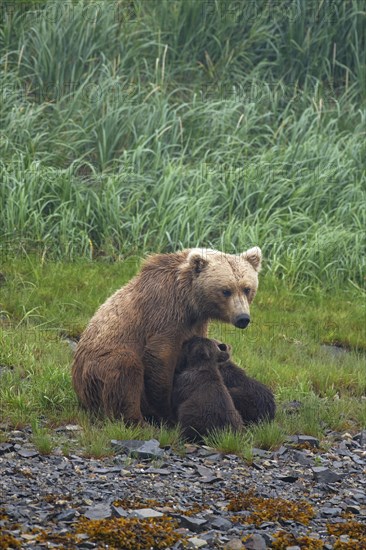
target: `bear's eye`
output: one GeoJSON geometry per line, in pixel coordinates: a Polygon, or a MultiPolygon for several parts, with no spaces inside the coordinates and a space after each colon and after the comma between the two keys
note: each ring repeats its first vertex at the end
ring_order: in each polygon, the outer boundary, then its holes
{"type": "Polygon", "coordinates": [[[243,290],[244,293],[247,297],[250,293],[251,289],[249,287],[245,287],[243,290]]]}
{"type": "Polygon", "coordinates": [[[227,297],[231,296],[232,292],[230,290],[226,289],[222,291],[223,295],[226,297],[227,297]]]}

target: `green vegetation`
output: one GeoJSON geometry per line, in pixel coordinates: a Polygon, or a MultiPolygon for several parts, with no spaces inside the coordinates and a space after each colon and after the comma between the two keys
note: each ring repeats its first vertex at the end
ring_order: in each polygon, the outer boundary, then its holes
{"type": "Polygon", "coordinates": [[[0,66],[2,82],[0,187],[2,255],[38,250],[45,258],[105,257],[112,259],[191,246],[213,246],[232,253],[258,243],[263,249],[267,270],[276,278],[285,278],[289,286],[342,288],[350,282],[358,288],[365,286],[365,146],[366,30],[363,0],[296,0],[286,3],[258,0],[242,3],[229,0],[124,0],[90,2],[71,0],[63,2],[5,2],[0,30],[0,66]]]}
{"type": "MultiPolygon", "coordinates": [[[[110,439],[157,438],[163,445],[173,445],[178,451],[182,450],[177,429],[161,427],[126,427],[120,422],[95,420],[79,409],[71,384],[70,370],[72,351],[65,339],[66,335],[78,336],[98,305],[112,292],[130,278],[138,266],[127,261],[110,264],[88,260],[71,263],[45,261],[43,257],[29,256],[26,260],[10,259],[2,267],[0,338],[0,417],[14,426],[32,425],[34,443],[40,451],[46,453],[56,446],[67,452],[81,447],[87,455],[102,456],[111,453],[110,439]],[[66,424],[78,424],[81,428],[68,434],[53,429],[66,424]]],[[[209,335],[231,344],[235,361],[246,369],[249,374],[272,386],[278,403],[278,411],[274,424],[263,423],[238,436],[229,432],[213,433],[205,442],[226,452],[235,452],[250,460],[252,447],[277,448],[289,434],[304,433],[322,438],[328,429],[354,432],[366,425],[365,405],[366,389],[366,337],[364,321],[364,305],[355,289],[344,293],[342,301],[335,295],[289,293],[283,282],[274,286],[270,277],[265,277],[252,308],[253,323],[243,333],[228,325],[214,323],[209,335]],[[321,347],[324,342],[342,344],[346,348],[327,348],[321,347]],[[285,403],[300,400],[301,406],[294,410],[285,403]]]]}
{"type": "Polygon", "coordinates": [[[253,457],[252,453],[253,439],[250,429],[240,434],[229,429],[224,430],[213,430],[209,435],[205,437],[205,444],[218,450],[223,453],[234,453],[244,458],[249,462],[251,462],[253,457]]]}
{"type": "Polygon", "coordinates": [[[85,453],[100,456],[110,452],[110,438],[155,437],[182,450],[176,430],[155,427],[131,429],[120,423],[94,421],[79,409],[69,380],[72,353],[64,337],[77,338],[100,303],[136,273],[142,256],[149,252],[167,252],[190,246],[212,246],[231,253],[261,245],[265,261],[260,290],[253,308],[253,324],[243,333],[227,325],[213,324],[210,335],[233,345],[235,360],[252,375],[273,387],[279,405],[275,423],[256,426],[237,439],[229,432],[211,435],[206,442],[250,458],[250,445],[275,449],[287,434],[303,432],[320,437],[328,430],[355,430],[366,424],[365,324],[366,130],[366,14],[363,0],[252,1],[210,0],[117,0],[15,1],[1,5],[0,44],[1,107],[0,112],[0,377],[0,416],[15,426],[31,424],[34,444],[45,454],[58,444],[65,452],[82,444],[85,453]],[[52,429],[68,422],[82,427],[68,436],[52,429]],[[281,406],[296,399],[303,405],[291,413],[281,406]]]}

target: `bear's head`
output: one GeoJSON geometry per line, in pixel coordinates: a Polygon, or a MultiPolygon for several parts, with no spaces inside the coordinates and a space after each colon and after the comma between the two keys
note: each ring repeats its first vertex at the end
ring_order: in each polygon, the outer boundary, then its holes
{"type": "Polygon", "coordinates": [[[219,251],[208,249],[193,249],[187,250],[186,260],[182,263],[180,277],[189,278],[191,288],[192,306],[195,310],[196,317],[200,318],[215,319],[232,324],[238,328],[246,328],[250,321],[250,305],[254,298],[258,287],[258,274],[261,268],[262,253],[259,247],[254,247],[238,255],[226,254],[219,251]]]}
{"type": "Polygon", "coordinates": [[[221,363],[227,361],[230,357],[228,352],[219,345],[217,341],[206,338],[198,337],[192,337],[192,338],[184,342],[182,348],[181,359],[182,363],[186,368],[199,366],[199,364],[210,362],[215,363],[221,363]]]}

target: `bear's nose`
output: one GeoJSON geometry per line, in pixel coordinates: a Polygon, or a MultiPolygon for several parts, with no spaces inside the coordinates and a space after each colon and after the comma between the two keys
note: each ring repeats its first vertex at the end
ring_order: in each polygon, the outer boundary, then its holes
{"type": "Polygon", "coordinates": [[[250,322],[250,316],[247,314],[242,314],[237,317],[234,324],[235,326],[235,327],[243,329],[247,327],[250,322]]]}

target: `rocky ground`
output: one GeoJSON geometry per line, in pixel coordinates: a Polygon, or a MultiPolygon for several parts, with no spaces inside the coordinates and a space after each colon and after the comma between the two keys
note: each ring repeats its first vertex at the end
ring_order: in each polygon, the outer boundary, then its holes
{"type": "Polygon", "coordinates": [[[177,454],[172,448],[160,449],[157,442],[113,442],[116,456],[99,459],[87,458],[74,454],[65,457],[58,449],[50,455],[41,455],[29,442],[30,431],[24,430],[11,432],[7,443],[0,444],[1,495],[0,518],[0,548],[110,548],[130,548],[134,550],[152,548],[224,548],[233,550],[243,548],[258,550],[267,548],[316,549],[366,548],[366,430],[355,436],[330,433],[331,444],[327,451],[319,450],[319,441],[310,437],[294,436],[276,452],[254,450],[254,461],[250,465],[236,456],[221,454],[211,448],[187,445],[184,453],[177,454]]]}

